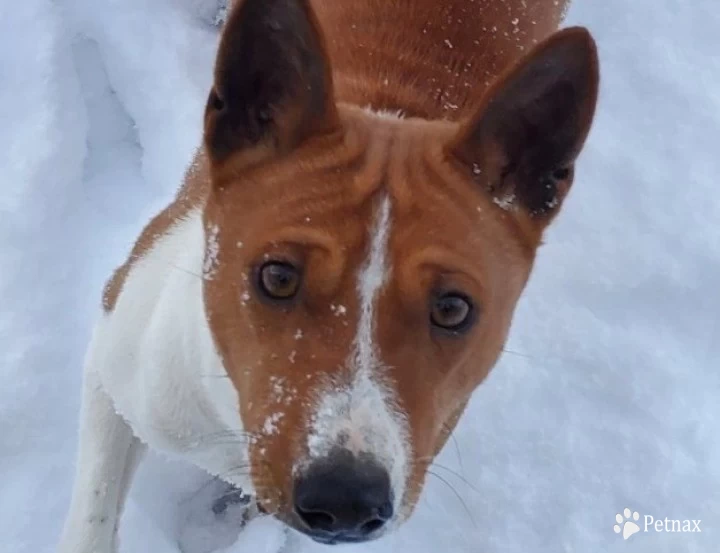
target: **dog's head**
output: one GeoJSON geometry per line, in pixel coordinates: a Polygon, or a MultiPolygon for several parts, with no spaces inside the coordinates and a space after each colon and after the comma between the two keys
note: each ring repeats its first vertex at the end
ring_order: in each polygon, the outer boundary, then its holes
{"type": "Polygon", "coordinates": [[[588,133],[596,104],[598,73],[594,42],[582,28],[562,31],[532,51],[484,96],[474,117],[463,123],[402,119],[335,102],[330,66],[318,26],[306,0],[245,0],[231,16],[221,42],[214,83],[205,114],[205,147],[210,161],[212,188],[205,213],[208,275],[204,301],[215,342],[239,396],[244,427],[250,434],[251,476],[261,502],[281,519],[325,543],[371,540],[408,517],[419,497],[428,467],[447,439],[474,389],[483,381],[501,353],[517,301],[526,283],[542,233],[557,212],[573,180],[573,166],[588,133]]]}

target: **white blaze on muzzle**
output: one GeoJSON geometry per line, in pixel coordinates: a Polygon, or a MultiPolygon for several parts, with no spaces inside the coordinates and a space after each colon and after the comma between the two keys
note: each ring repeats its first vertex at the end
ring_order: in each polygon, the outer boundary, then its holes
{"type": "Polygon", "coordinates": [[[385,197],[380,204],[372,231],[369,256],[358,276],[360,316],[357,332],[347,364],[351,376],[349,382],[326,383],[316,392],[317,404],[311,419],[308,440],[308,464],[325,457],[334,449],[343,448],[357,455],[362,454],[369,455],[389,473],[395,504],[399,506],[405,492],[411,448],[408,435],[406,415],[399,410],[395,392],[384,374],[386,367],[380,356],[375,338],[377,301],[390,272],[387,256],[387,249],[390,230],[390,201],[385,197]]]}

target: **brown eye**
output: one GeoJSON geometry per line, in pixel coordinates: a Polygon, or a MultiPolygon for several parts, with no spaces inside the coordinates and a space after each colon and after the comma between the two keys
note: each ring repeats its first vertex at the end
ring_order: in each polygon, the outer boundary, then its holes
{"type": "Polygon", "coordinates": [[[298,292],[300,285],[300,274],[297,268],[288,263],[282,262],[269,262],[262,267],[259,274],[259,287],[261,292],[271,299],[284,300],[292,299],[298,292]]]}
{"type": "Polygon", "coordinates": [[[473,321],[473,305],[467,298],[459,294],[451,293],[439,297],[434,301],[431,311],[431,321],[433,325],[447,331],[458,333],[467,330],[473,321]]]}

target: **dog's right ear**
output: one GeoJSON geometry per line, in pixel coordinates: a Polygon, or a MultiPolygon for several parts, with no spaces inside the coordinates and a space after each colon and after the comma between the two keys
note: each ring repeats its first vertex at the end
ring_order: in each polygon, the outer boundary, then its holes
{"type": "Polygon", "coordinates": [[[309,0],[239,0],[224,27],[216,63],[214,82],[205,111],[205,145],[212,161],[221,162],[232,154],[260,149],[264,153],[287,152],[312,135],[326,132],[336,127],[338,119],[332,91],[331,70],[322,35],[309,0]]]}
{"type": "Polygon", "coordinates": [[[496,203],[509,209],[517,207],[535,221],[537,230],[546,226],[557,213],[572,184],[574,164],[582,149],[591,127],[597,103],[599,82],[599,65],[596,44],[587,29],[575,27],[559,31],[536,47],[498,79],[485,96],[476,114],[463,129],[450,149],[451,153],[464,164],[474,180],[489,191],[496,203]]]}

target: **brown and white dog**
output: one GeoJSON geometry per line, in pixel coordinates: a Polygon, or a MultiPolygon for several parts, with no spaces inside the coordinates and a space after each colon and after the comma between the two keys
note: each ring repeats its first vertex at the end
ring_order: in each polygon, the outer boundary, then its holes
{"type": "Polygon", "coordinates": [[[527,281],[545,228],[557,214],[573,180],[573,168],[591,126],[598,91],[598,61],[592,37],[581,27],[555,32],[566,8],[565,0],[241,0],[235,5],[223,32],[204,121],[204,141],[175,200],[148,224],[129,257],[106,286],[102,316],[87,354],[77,479],[60,550],[64,553],[109,553],[117,550],[117,523],[144,444],[177,455],[253,495],[264,510],[323,544],[373,540],[407,520],[422,491],[426,470],[449,436],[474,390],[488,374],[502,351],[516,304],[527,281]]]}

